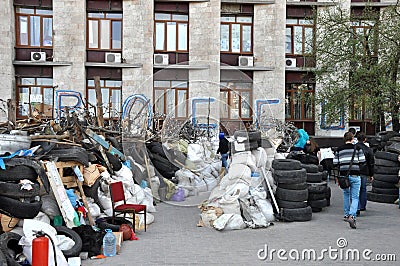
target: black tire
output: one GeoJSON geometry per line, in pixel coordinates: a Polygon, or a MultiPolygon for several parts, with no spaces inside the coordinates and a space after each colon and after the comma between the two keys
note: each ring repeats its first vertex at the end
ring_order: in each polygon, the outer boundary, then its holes
{"type": "Polygon", "coordinates": [[[319,172],[315,173],[307,173],[307,179],[306,179],[308,183],[318,183],[322,182],[322,178],[323,176],[322,172],[319,172]]]}
{"type": "Polygon", "coordinates": [[[325,170],[323,166],[324,165],[319,164],[318,167],[319,172],[323,172],[325,170]]]}
{"type": "Polygon", "coordinates": [[[394,131],[381,131],[377,133],[377,137],[378,136],[380,137],[382,142],[388,141],[391,138],[396,136],[400,136],[398,135],[400,134],[394,131]]]}
{"type": "Polygon", "coordinates": [[[372,187],[386,189],[391,189],[396,188],[395,185],[395,183],[391,183],[378,180],[377,181],[374,177],[374,180],[372,182],[372,187]]]}
{"type": "Polygon", "coordinates": [[[374,169],[374,173],[378,174],[393,175],[398,175],[398,173],[400,169],[400,167],[390,167],[375,165],[374,169]]]}
{"type": "Polygon", "coordinates": [[[301,163],[298,161],[290,159],[274,159],[272,162],[272,168],[275,170],[298,170],[302,169],[301,163]]]}
{"type": "Polygon", "coordinates": [[[311,164],[318,165],[319,163],[318,157],[312,154],[305,154],[301,152],[301,153],[297,151],[291,151],[286,158],[288,159],[292,159],[300,161],[303,164],[311,164]]]}
{"type": "Polygon", "coordinates": [[[277,198],[277,203],[279,207],[279,208],[283,208],[294,209],[307,207],[307,202],[305,201],[289,201],[278,199],[277,198]]]}
{"type": "Polygon", "coordinates": [[[312,212],[315,213],[321,212],[323,209],[324,208],[310,207],[312,208],[312,212]]]}
{"type": "Polygon", "coordinates": [[[327,206],[330,206],[330,198],[328,198],[326,199],[327,203],[327,206]]]}
{"type": "Polygon", "coordinates": [[[249,143],[250,142],[255,141],[257,142],[261,140],[261,132],[257,130],[252,130],[248,131],[244,130],[238,130],[234,132],[234,138],[237,139],[237,137],[244,137],[248,138],[249,143]]]}
{"type": "Polygon", "coordinates": [[[374,180],[382,181],[385,182],[394,184],[398,183],[399,179],[399,176],[394,174],[388,175],[390,174],[384,175],[386,174],[374,174],[374,180]]]}
{"type": "Polygon", "coordinates": [[[270,141],[268,140],[270,139],[264,139],[262,138],[259,142],[259,146],[263,148],[271,148],[273,147],[270,141]]]}
{"type": "Polygon", "coordinates": [[[309,193],[314,194],[322,194],[326,193],[327,188],[327,182],[323,181],[324,182],[314,183],[307,183],[309,193]]]}
{"type": "Polygon", "coordinates": [[[112,167],[112,170],[117,171],[118,171],[122,168],[122,164],[118,157],[106,151],[105,153],[107,158],[109,162],[112,167]]]}
{"type": "Polygon", "coordinates": [[[331,188],[329,187],[328,186],[325,194],[327,200],[330,200],[331,196],[331,188]]]}
{"type": "Polygon", "coordinates": [[[309,193],[308,196],[308,201],[314,201],[319,200],[326,199],[326,194],[324,193],[309,193]]]}
{"type": "Polygon", "coordinates": [[[400,154],[400,143],[396,142],[394,142],[389,145],[385,147],[385,150],[389,152],[393,152],[399,154],[400,154]]]}
{"type": "Polygon", "coordinates": [[[101,203],[98,196],[98,191],[100,187],[100,178],[98,178],[93,185],[89,187],[90,186],[83,185],[83,190],[85,194],[85,196],[92,198],[97,205],[98,205],[102,212],[103,210],[104,212],[104,208],[101,203]]]}
{"type": "Polygon", "coordinates": [[[42,201],[34,201],[30,202],[28,201],[24,202],[14,199],[8,197],[0,196],[0,213],[6,214],[8,216],[17,218],[22,219],[31,219],[35,217],[36,217],[40,210],[42,205],[42,201]]]}
{"type": "Polygon", "coordinates": [[[55,158],[59,161],[64,162],[74,161],[82,163],[85,166],[89,166],[89,164],[88,151],[85,149],[81,147],[74,147],[72,148],[53,149],[43,158],[49,159],[51,159],[50,160],[55,158]]]}
{"type": "Polygon", "coordinates": [[[305,182],[301,183],[289,184],[279,183],[279,187],[284,189],[295,190],[303,190],[308,188],[307,183],[305,182]]]}
{"type": "Polygon", "coordinates": [[[250,145],[250,150],[252,151],[253,150],[257,150],[259,146],[259,143],[256,141],[251,141],[249,145],[250,145]]]}
{"type": "Polygon", "coordinates": [[[280,188],[278,185],[278,187],[276,190],[276,197],[282,200],[291,201],[307,201],[308,195],[308,191],[307,189],[301,190],[292,190],[280,188]]]}
{"type": "Polygon", "coordinates": [[[318,173],[319,171],[319,166],[314,164],[301,164],[302,168],[306,169],[307,173],[318,173]]]}
{"type": "Polygon", "coordinates": [[[390,160],[391,161],[398,162],[398,154],[390,152],[382,151],[376,151],[374,155],[375,158],[378,159],[390,160]]]}
{"type": "Polygon", "coordinates": [[[327,202],[326,198],[325,198],[318,200],[308,201],[308,205],[312,207],[313,208],[323,208],[327,206],[327,202]]]}
{"type": "Polygon", "coordinates": [[[112,223],[112,217],[103,217],[105,218],[100,218],[96,220],[96,223],[99,228],[103,230],[106,229],[110,229],[114,232],[118,232],[121,224],[128,224],[132,229],[133,227],[133,226],[132,222],[128,220],[121,217],[117,217],[114,219],[114,223],[112,223]]]}
{"type": "Polygon", "coordinates": [[[38,177],[38,175],[34,168],[23,165],[18,165],[16,166],[11,166],[7,167],[6,165],[6,170],[4,170],[0,169],[0,181],[7,182],[19,182],[19,180],[23,179],[27,179],[31,181],[36,181],[38,177]]]}
{"type": "Polygon", "coordinates": [[[380,188],[372,187],[372,192],[377,194],[394,195],[399,195],[399,189],[397,188],[380,188]]]}
{"type": "Polygon", "coordinates": [[[0,180],[0,196],[2,196],[9,197],[14,199],[25,198],[29,198],[34,197],[39,195],[40,191],[40,185],[37,183],[32,184],[32,189],[30,190],[22,189],[22,184],[13,183],[9,182],[1,182],[0,180]]]}
{"type": "Polygon", "coordinates": [[[376,158],[375,161],[375,165],[379,166],[390,167],[400,167],[399,162],[392,161],[383,159],[376,158]]]}
{"type": "Polygon", "coordinates": [[[399,197],[398,195],[391,195],[379,194],[369,191],[367,193],[367,197],[368,201],[370,201],[382,203],[389,203],[393,204],[399,197]]]}
{"type": "Polygon", "coordinates": [[[67,250],[62,250],[62,252],[66,258],[79,256],[80,253],[82,249],[82,240],[81,238],[75,231],[64,226],[56,226],[55,228],[57,232],[58,235],[64,235],[72,239],[75,243],[75,244],[71,249],[67,250]]]}
{"type": "Polygon", "coordinates": [[[23,248],[22,246],[18,244],[21,238],[21,235],[11,232],[4,232],[4,233],[0,235],[0,249],[2,256],[0,256],[0,262],[6,261],[6,263],[0,263],[0,265],[13,266],[20,266],[20,265],[15,259],[15,255],[19,254],[23,252],[23,248]]]}
{"type": "Polygon", "coordinates": [[[391,137],[389,140],[389,141],[394,142],[400,142],[400,137],[398,136],[393,136],[395,137],[391,137]]]}
{"type": "Polygon", "coordinates": [[[297,221],[299,222],[304,221],[308,221],[312,219],[312,210],[310,206],[306,206],[308,207],[302,208],[293,209],[283,208],[281,210],[281,217],[284,221],[293,222],[297,221]]]}
{"type": "Polygon", "coordinates": [[[301,169],[297,170],[273,170],[273,176],[275,180],[285,179],[289,179],[298,178],[304,179],[305,180],[301,182],[305,182],[307,175],[306,170],[304,169],[301,169]]]}

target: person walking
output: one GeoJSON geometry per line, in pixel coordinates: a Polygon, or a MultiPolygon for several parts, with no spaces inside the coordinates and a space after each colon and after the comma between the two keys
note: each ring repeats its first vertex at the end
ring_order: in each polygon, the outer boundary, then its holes
{"type": "Polygon", "coordinates": [[[345,144],[339,147],[336,151],[334,159],[333,164],[338,167],[340,176],[348,176],[350,185],[350,187],[343,189],[343,199],[344,217],[344,221],[348,222],[351,228],[356,229],[356,219],[358,207],[360,190],[361,183],[360,172],[360,164],[365,163],[366,159],[364,153],[362,149],[356,149],[355,145],[353,144],[354,136],[351,132],[346,132],[344,135],[345,144]]]}
{"type": "Polygon", "coordinates": [[[224,167],[226,172],[228,169],[228,165],[227,161],[229,157],[230,148],[230,144],[225,135],[223,132],[220,132],[219,135],[219,146],[217,150],[217,154],[220,153],[221,155],[222,167],[224,167]]]}
{"type": "Polygon", "coordinates": [[[360,164],[360,171],[361,183],[358,208],[357,215],[360,215],[360,211],[365,211],[367,203],[367,180],[368,178],[371,182],[373,178],[375,160],[374,159],[374,155],[373,151],[370,147],[365,144],[367,139],[364,133],[359,132],[357,136],[358,143],[356,145],[357,148],[363,150],[366,159],[366,163],[360,164]]]}

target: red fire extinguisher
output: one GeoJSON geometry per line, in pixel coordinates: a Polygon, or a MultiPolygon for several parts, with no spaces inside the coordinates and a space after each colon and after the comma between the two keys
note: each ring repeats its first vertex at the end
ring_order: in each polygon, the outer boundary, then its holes
{"type": "Polygon", "coordinates": [[[35,233],[36,238],[32,240],[32,266],[48,266],[49,248],[49,239],[44,235],[46,235],[43,231],[39,231],[35,233]]]}

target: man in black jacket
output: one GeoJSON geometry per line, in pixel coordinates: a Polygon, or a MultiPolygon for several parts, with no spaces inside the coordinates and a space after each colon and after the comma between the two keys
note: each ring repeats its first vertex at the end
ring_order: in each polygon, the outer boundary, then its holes
{"type": "Polygon", "coordinates": [[[219,134],[219,146],[217,151],[217,155],[219,152],[221,155],[222,167],[224,167],[226,172],[228,169],[228,165],[227,160],[229,156],[230,149],[230,145],[229,141],[225,138],[225,134],[222,132],[220,133],[219,134]]]}
{"type": "Polygon", "coordinates": [[[360,211],[364,211],[366,210],[367,198],[367,181],[368,177],[371,181],[373,179],[374,169],[374,165],[375,161],[374,158],[374,154],[371,148],[365,144],[367,139],[364,133],[359,132],[357,136],[358,143],[356,145],[357,148],[363,150],[366,159],[365,163],[360,165],[360,171],[361,183],[359,201],[358,209],[357,214],[358,216],[360,213],[360,211]]]}

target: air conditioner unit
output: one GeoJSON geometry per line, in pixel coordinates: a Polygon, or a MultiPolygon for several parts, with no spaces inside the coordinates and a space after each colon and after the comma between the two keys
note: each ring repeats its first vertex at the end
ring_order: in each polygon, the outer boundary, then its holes
{"type": "Polygon", "coordinates": [[[295,68],[296,66],[296,58],[286,58],[285,60],[285,64],[286,68],[295,68]]]}
{"type": "Polygon", "coordinates": [[[154,54],[154,65],[168,65],[169,63],[169,55],[167,54],[154,54]]]}
{"type": "Polygon", "coordinates": [[[46,53],[44,52],[31,52],[31,61],[36,62],[45,62],[46,60],[46,53]]]}
{"type": "Polygon", "coordinates": [[[105,53],[105,63],[121,63],[121,53],[105,53]]]}
{"type": "Polygon", "coordinates": [[[246,67],[252,67],[254,64],[254,58],[251,56],[239,56],[238,63],[239,66],[246,67]]]}

